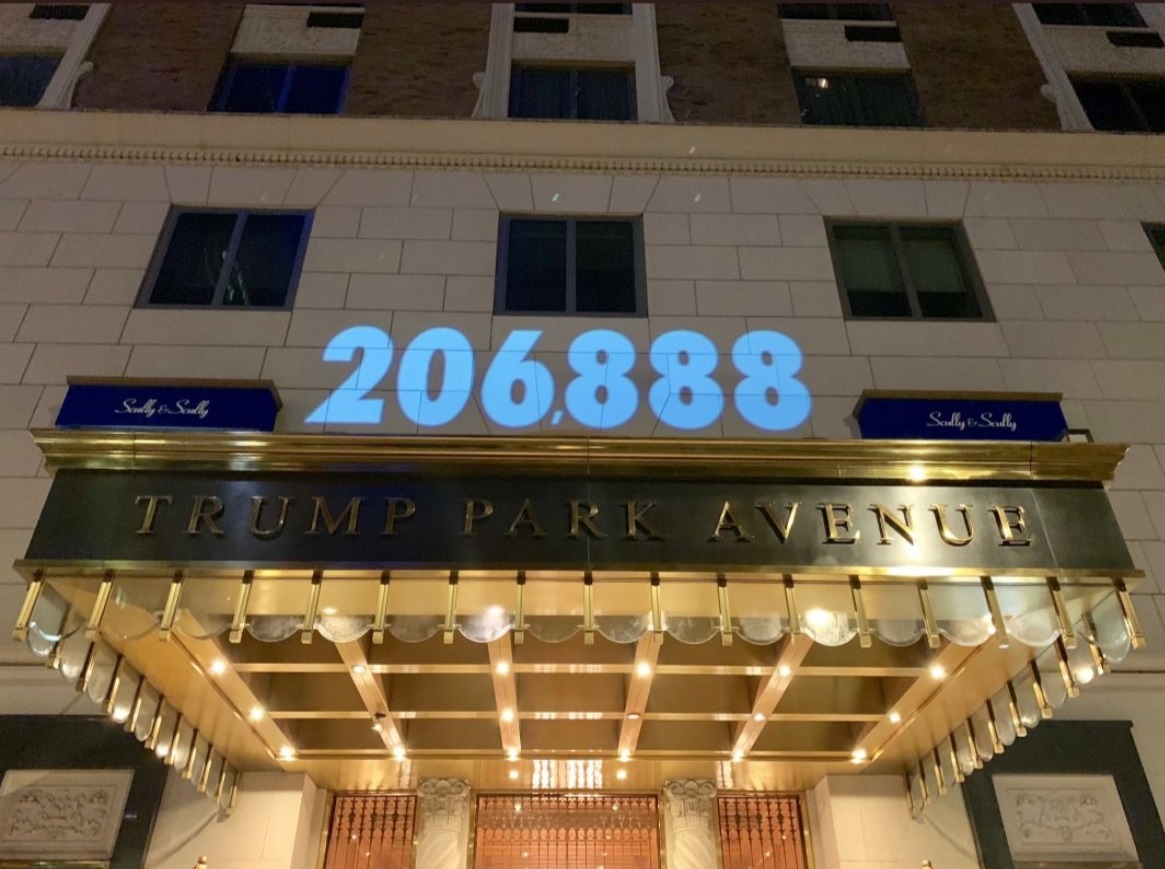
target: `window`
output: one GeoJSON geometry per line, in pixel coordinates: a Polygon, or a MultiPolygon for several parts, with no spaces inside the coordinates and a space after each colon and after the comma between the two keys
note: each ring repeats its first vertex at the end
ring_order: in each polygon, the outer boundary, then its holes
{"type": "Polygon", "coordinates": [[[545,218],[504,216],[500,224],[495,313],[547,313],[644,316],[646,311],[642,224],[638,219],[545,218]]]}
{"type": "Polygon", "coordinates": [[[511,72],[509,118],[627,121],[636,119],[635,83],[634,74],[630,72],[566,69],[543,69],[514,66],[511,72]]]}
{"type": "Polygon", "coordinates": [[[1140,132],[1165,132],[1165,79],[1155,80],[1130,80],[1097,81],[1075,80],[1073,86],[1093,128],[1102,131],[1140,132]]]}
{"type": "Polygon", "coordinates": [[[629,15],[631,11],[631,4],[609,3],[519,3],[514,5],[516,13],[553,14],[558,13],[581,14],[617,15],[629,15]]]}
{"type": "Polygon", "coordinates": [[[894,17],[889,4],[863,3],[854,4],[778,4],[778,10],[781,17],[788,19],[863,21],[893,21],[894,17]]]}
{"type": "Polygon", "coordinates": [[[300,65],[237,63],[231,63],[223,76],[212,104],[212,111],[238,113],[337,114],[342,110],[348,81],[348,67],[343,65],[300,65]]]}
{"type": "Polygon", "coordinates": [[[1163,268],[1165,268],[1165,225],[1146,225],[1145,230],[1155,250],[1163,268]]]}
{"type": "Polygon", "coordinates": [[[81,4],[36,4],[29,14],[29,19],[40,20],[83,20],[88,12],[88,6],[81,4]]]}
{"type": "Polygon", "coordinates": [[[59,64],[59,58],[33,55],[19,55],[17,56],[0,56],[0,106],[15,107],[34,107],[39,104],[59,64]]]}
{"type": "Polygon", "coordinates": [[[198,210],[180,209],[172,212],[155,253],[139,303],[150,306],[207,306],[281,308],[290,306],[299,274],[311,220],[307,212],[198,210]]]}
{"type": "Polygon", "coordinates": [[[1146,27],[1145,22],[1134,4],[1110,3],[1036,3],[1033,7],[1040,22],[1047,25],[1093,26],[1100,27],[1146,27]]]}
{"type": "Polygon", "coordinates": [[[892,127],[917,127],[922,125],[921,110],[913,82],[909,75],[839,75],[831,73],[808,73],[795,71],[794,76],[803,123],[817,125],[892,127]]]}
{"type": "Polygon", "coordinates": [[[830,223],[830,242],[844,310],[849,318],[883,318],[989,320],[992,316],[967,243],[960,229],[956,226],[927,224],[868,224],[830,223]]]}

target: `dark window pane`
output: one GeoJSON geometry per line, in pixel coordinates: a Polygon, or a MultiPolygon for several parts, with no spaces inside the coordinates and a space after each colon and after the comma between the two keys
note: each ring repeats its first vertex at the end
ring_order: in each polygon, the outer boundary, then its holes
{"type": "Polygon", "coordinates": [[[604,15],[625,14],[630,14],[630,4],[606,3],[517,3],[515,7],[515,12],[544,14],[549,13],[600,14],[604,15]]]}
{"type": "Polygon", "coordinates": [[[852,78],[860,109],[861,124],[869,126],[904,127],[919,126],[921,122],[918,100],[912,81],[908,76],[871,76],[852,78]]]}
{"type": "Polygon", "coordinates": [[[292,68],[290,86],[285,104],[282,109],[285,113],[296,114],[314,114],[321,115],[338,113],[342,107],[347,78],[347,67],[335,65],[325,66],[297,66],[292,68]]]}
{"type": "Polygon", "coordinates": [[[830,9],[828,4],[778,4],[778,10],[780,17],[790,19],[824,20],[830,18],[830,9]]]}
{"type": "Polygon", "coordinates": [[[802,121],[807,124],[818,125],[838,125],[855,126],[859,124],[857,109],[848,81],[845,77],[824,76],[798,76],[797,85],[802,121]]]}
{"type": "Polygon", "coordinates": [[[232,64],[223,79],[215,104],[217,111],[236,113],[274,113],[280,111],[283,90],[289,67],[281,65],[253,64],[232,64]]]}
{"type": "Polygon", "coordinates": [[[1128,91],[1133,101],[1137,105],[1144,120],[1143,128],[1153,132],[1165,132],[1165,79],[1156,81],[1134,81],[1128,83],[1128,91]]]}
{"type": "Polygon", "coordinates": [[[32,56],[0,56],[0,106],[19,107],[34,107],[39,103],[59,63],[59,58],[32,56]]]}
{"type": "Polygon", "coordinates": [[[842,20],[867,21],[894,21],[890,6],[886,4],[866,3],[858,3],[856,4],[837,4],[833,7],[835,18],[842,20]]]}
{"type": "Polygon", "coordinates": [[[1118,82],[1075,81],[1074,87],[1092,126],[1100,131],[1144,131],[1145,123],[1137,111],[1125,90],[1118,82]]]}
{"type": "Polygon", "coordinates": [[[169,244],[150,297],[151,304],[192,305],[204,305],[211,304],[237,218],[235,214],[221,214],[189,212],[178,216],[169,244]]]}
{"type": "Polygon", "coordinates": [[[37,20],[83,20],[88,12],[88,6],[83,4],[36,4],[28,17],[37,20]]]}
{"type": "Polygon", "coordinates": [[[979,304],[968,285],[962,268],[960,254],[953,230],[946,228],[903,227],[901,231],[904,254],[914,288],[917,294],[922,315],[929,318],[976,318],[980,316],[979,304]]]}
{"type": "Polygon", "coordinates": [[[301,215],[250,214],[246,218],[240,243],[227,284],[222,303],[229,306],[256,306],[279,307],[285,304],[302,236],[305,218],[301,215]]]}
{"type": "Polygon", "coordinates": [[[1041,23],[1049,25],[1079,25],[1088,23],[1077,4],[1063,3],[1040,3],[1032,5],[1041,23]]]}
{"type": "Polygon", "coordinates": [[[597,313],[634,313],[636,309],[636,281],[634,231],[633,224],[626,221],[579,221],[577,225],[577,263],[576,306],[578,312],[597,313]]]}
{"type": "Polygon", "coordinates": [[[895,253],[889,228],[882,226],[835,226],[834,234],[842,277],[850,302],[851,314],[856,317],[911,317],[910,306],[895,253]]]}
{"type": "Polygon", "coordinates": [[[584,120],[634,120],[633,103],[633,76],[619,72],[579,71],[577,75],[577,109],[576,118],[584,120]]]}
{"type": "Polygon", "coordinates": [[[505,310],[516,312],[566,312],[566,270],[567,266],[566,221],[516,219],[509,222],[508,227],[505,310]]]}
{"type": "Polygon", "coordinates": [[[1163,268],[1165,268],[1165,226],[1159,225],[1157,226],[1146,226],[1145,229],[1151,241],[1163,268]]]}
{"type": "Polygon", "coordinates": [[[510,118],[566,119],[571,117],[571,87],[569,70],[557,70],[515,69],[511,71],[510,118]]]}
{"type": "Polygon", "coordinates": [[[309,12],[307,23],[308,28],[341,29],[361,29],[363,21],[363,12],[320,12],[309,12]]]}
{"type": "Polygon", "coordinates": [[[1146,27],[1145,22],[1134,4],[1118,4],[1098,2],[1085,4],[1082,7],[1090,24],[1105,27],[1146,27]]]}

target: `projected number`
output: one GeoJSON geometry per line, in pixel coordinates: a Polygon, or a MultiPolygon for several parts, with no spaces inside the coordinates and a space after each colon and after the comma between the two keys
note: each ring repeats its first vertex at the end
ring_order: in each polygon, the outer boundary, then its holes
{"type": "Polygon", "coordinates": [[[744,377],[735,387],[734,398],[737,409],[743,418],[756,427],[771,431],[794,429],[808,418],[811,406],[811,398],[805,385],[795,377],[801,368],[802,354],[796,343],[784,334],[773,331],[754,331],[741,336],[734,344],[732,351],[733,364],[744,377]]]}
{"type": "Polygon", "coordinates": [[[718,364],[718,352],[712,341],[700,333],[688,330],[676,330],[661,335],[652,345],[650,352],[650,364],[661,376],[649,389],[649,403],[653,411],[662,422],[675,428],[687,430],[703,428],[712,424],[720,417],[723,409],[723,393],[718,383],[710,377],[718,364]]]}
{"type": "Polygon", "coordinates": [[[398,375],[398,402],[406,418],[415,423],[425,426],[439,426],[449,423],[461,413],[467,403],[473,388],[474,376],[473,350],[467,338],[461,333],[451,328],[439,327],[429,329],[416,336],[402,355],[398,375]],[[443,361],[443,376],[436,398],[432,397],[429,386],[433,362],[439,353],[443,361]]]}
{"type": "Polygon", "coordinates": [[[624,335],[612,330],[601,329],[584,332],[571,343],[567,357],[568,364],[578,376],[571,381],[565,391],[566,407],[575,420],[585,427],[602,430],[622,426],[635,414],[639,400],[635,384],[626,376],[634,366],[636,355],[633,343],[624,335]]]}
{"type": "Polygon", "coordinates": [[[554,384],[553,377],[546,365],[533,359],[529,355],[542,334],[541,330],[516,330],[508,336],[487,370],[482,382],[481,399],[485,414],[497,425],[512,428],[533,426],[548,412],[554,399],[554,384]]]}
{"type": "Polygon", "coordinates": [[[356,326],[344,330],[333,337],[323,352],[323,360],[327,362],[347,363],[352,361],[358,350],[361,355],[357,367],[341,385],[307,417],[306,423],[337,423],[376,424],[382,420],[384,399],[366,397],[368,392],[377,387],[391,365],[393,346],[391,338],[381,329],[369,326],[356,326]]]}

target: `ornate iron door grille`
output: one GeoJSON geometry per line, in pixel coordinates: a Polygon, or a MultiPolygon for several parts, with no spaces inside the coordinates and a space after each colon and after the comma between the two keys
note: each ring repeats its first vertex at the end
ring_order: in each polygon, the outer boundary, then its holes
{"type": "Polygon", "coordinates": [[[723,865],[723,869],[806,869],[805,854],[799,799],[795,796],[759,795],[729,795],[718,797],[718,809],[723,865]]]}
{"type": "Polygon", "coordinates": [[[340,794],[335,796],[326,852],[325,869],[411,869],[413,856],[416,801],[414,796],[386,794],[340,794]]]}
{"type": "Polygon", "coordinates": [[[657,798],[652,795],[586,795],[522,794],[480,796],[477,801],[475,860],[475,869],[654,869],[659,869],[659,823],[657,798]]]}

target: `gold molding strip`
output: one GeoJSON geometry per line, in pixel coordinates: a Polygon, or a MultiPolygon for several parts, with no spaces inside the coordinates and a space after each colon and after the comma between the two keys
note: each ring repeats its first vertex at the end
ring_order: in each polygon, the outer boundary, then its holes
{"type": "Polygon", "coordinates": [[[32,432],[49,468],[152,470],[311,471],[371,470],[381,466],[441,475],[471,471],[488,474],[560,474],[573,471],[655,477],[668,470],[695,472],[708,479],[758,480],[823,479],[915,482],[921,473],[928,482],[960,481],[1060,481],[1103,482],[1111,479],[1127,448],[1124,444],[865,440],[723,440],[560,437],[420,437],[289,434],[174,433],[39,429],[32,432]]]}
{"type": "Polygon", "coordinates": [[[29,583],[13,630],[12,637],[14,642],[21,643],[26,641],[31,620],[44,585],[43,576],[43,571],[36,571],[29,583]]]}
{"type": "Polygon", "coordinates": [[[114,576],[114,571],[108,569],[104,574],[101,582],[98,588],[95,600],[85,628],[86,637],[92,641],[98,637],[101,625],[111,594],[114,576]]]}
{"type": "Polygon", "coordinates": [[[1092,133],[916,130],[866,130],[856,139],[847,130],[805,126],[745,126],[653,124],[548,124],[536,122],[366,117],[297,118],[293,125],[278,118],[226,116],[219,114],[145,114],[129,112],[33,112],[0,109],[0,156],[7,159],[271,166],[563,171],[597,173],[739,174],[805,177],[912,177],[954,179],[1026,179],[1159,180],[1165,178],[1165,144],[1152,135],[1092,133]]]}
{"type": "Polygon", "coordinates": [[[381,574],[377,594],[376,608],[372,625],[372,643],[379,646],[384,642],[388,601],[391,579],[391,571],[385,569],[381,574]]]}
{"type": "Polygon", "coordinates": [[[159,639],[167,643],[170,639],[180,600],[183,586],[183,571],[175,571],[167,596],[162,616],[159,623],[159,639]]]}

